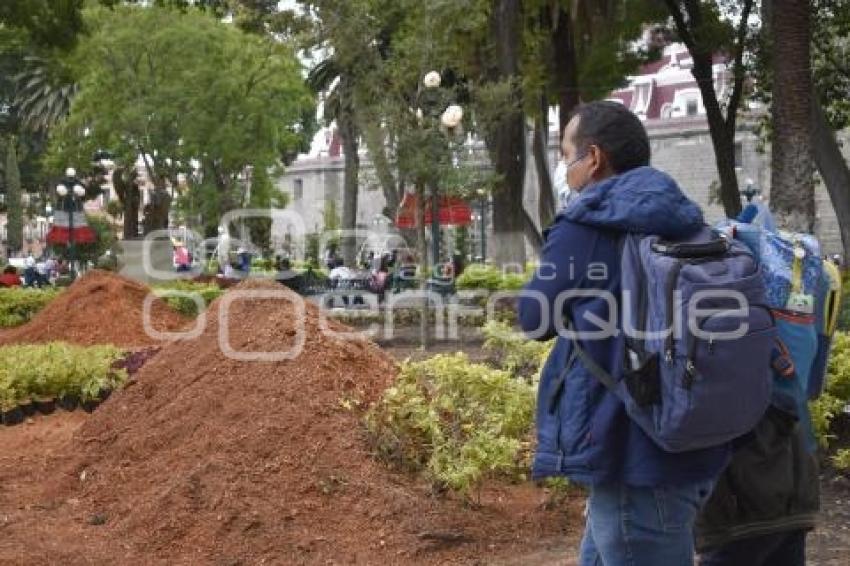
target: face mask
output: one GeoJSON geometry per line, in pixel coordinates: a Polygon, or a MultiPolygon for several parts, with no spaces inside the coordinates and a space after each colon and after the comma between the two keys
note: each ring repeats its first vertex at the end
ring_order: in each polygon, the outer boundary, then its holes
{"type": "Polygon", "coordinates": [[[558,196],[559,206],[559,210],[564,209],[572,199],[574,195],[568,184],[567,177],[567,169],[565,161],[559,161],[554,173],[553,180],[554,190],[558,196]]]}

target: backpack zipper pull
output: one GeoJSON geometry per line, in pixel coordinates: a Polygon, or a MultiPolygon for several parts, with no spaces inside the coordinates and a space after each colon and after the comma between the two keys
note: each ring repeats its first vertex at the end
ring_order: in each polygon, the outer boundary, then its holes
{"type": "Polygon", "coordinates": [[[714,338],[713,334],[709,336],[708,347],[708,353],[712,355],[714,348],[714,338]]]}
{"type": "Polygon", "coordinates": [[[670,365],[673,361],[673,353],[672,349],[667,349],[665,353],[665,361],[670,365]]]}

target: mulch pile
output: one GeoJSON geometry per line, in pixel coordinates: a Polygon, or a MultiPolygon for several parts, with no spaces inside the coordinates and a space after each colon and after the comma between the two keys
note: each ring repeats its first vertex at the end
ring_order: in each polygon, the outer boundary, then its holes
{"type": "MultiPolygon", "coordinates": [[[[151,291],[144,285],[111,272],[92,269],[52,301],[25,325],[5,331],[0,336],[0,344],[27,343],[39,343],[60,340],[81,345],[112,344],[119,347],[136,348],[155,345],[162,342],[148,335],[144,328],[143,311],[144,301],[151,291]]],[[[161,332],[175,332],[191,323],[158,298],[152,305],[151,320],[154,330],[161,332]]]]}
{"type": "MultiPolygon", "coordinates": [[[[390,471],[370,455],[361,424],[364,408],[392,382],[397,369],[393,361],[371,342],[330,337],[320,331],[320,313],[312,303],[306,305],[303,351],[293,360],[250,362],[230,359],[219,349],[219,312],[224,296],[212,304],[201,338],[169,343],[134,376],[125,389],[112,395],[79,430],[67,452],[59,458],[65,464],[44,493],[35,517],[6,530],[6,544],[26,549],[22,536],[60,541],[49,551],[54,559],[77,561],[107,559],[112,563],[230,564],[289,563],[485,563],[538,550],[542,540],[562,540],[567,531],[581,531],[574,504],[568,511],[543,509],[544,492],[530,485],[492,487],[484,492],[481,507],[474,510],[453,496],[434,496],[420,480],[390,471]],[[342,401],[360,401],[359,409],[347,409],[342,401]]],[[[284,351],[299,343],[299,319],[287,300],[242,298],[232,303],[228,327],[232,347],[240,352],[284,351]]],[[[245,281],[237,290],[283,290],[269,281],[245,281]]],[[[329,329],[339,332],[350,330],[330,320],[329,329]]]]}

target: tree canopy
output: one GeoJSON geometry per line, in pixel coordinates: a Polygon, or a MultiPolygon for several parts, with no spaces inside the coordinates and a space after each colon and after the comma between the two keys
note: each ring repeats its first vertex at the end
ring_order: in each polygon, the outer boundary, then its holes
{"type": "MultiPolygon", "coordinates": [[[[190,190],[202,184],[218,192],[218,214],[248,203],[249,191],[239,180],[248,168],[270,168],[305,142],[312,133],[303,127],[304,116],[313,113],[313,97],[304,85],[301,66],[291,46],[266,36],[249,34],[194,8],[181,11],[157,7],[117,6],[112,9],[96,8],[85,12],[89,34],[82,39],[72,58],[79,89],[69,116],[51,136],[51,163],[56,168],[71,164],[82,170],[90,169],[92,156],[99,150],[109,151],[118,163],[133,164],[140,155],[150,180],[158,187],[175,186],[178,173],[189,174],[190,190]]],[[[205,219],[214,224],[218,217],[205,219]]]]}

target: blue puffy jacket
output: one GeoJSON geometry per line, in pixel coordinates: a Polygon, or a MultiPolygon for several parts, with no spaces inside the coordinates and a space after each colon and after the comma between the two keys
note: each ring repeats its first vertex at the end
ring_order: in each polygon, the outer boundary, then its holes
{"type": "MultiPolygon", "coordinates": [[[[703,225],[703,215],[698,206],[687,198],[671,177],[651,167],[641,167],[587,187],[560,213],[547,231],[540,267],[519,302],[519,318],[524,332],[537,339],[545,340],[557,335],[565,313],[580,332],[594,332],[602,328],[601,321],[610,321],[619,328],[620,292],[620,237],[623,232],[654,234],[673,239],[689,236],[703,225]],[[612,313],[612,303],[598,296],[575,296],[562,302],[562,308],[555,312],[557,296],[565,290],[608,290],[618,311],[612,313]]],[[[559,335],[555,346],[543,369],[538,394],[537,417],[538,444],[533,467],[534,478],[563,475],[579,483],[594,484],[617,482],[635,486],[669,486],[701,481],[718,476],[729,460],[731,448],[726,445],[702,450],[676,454],[663,451],[627,416],[623,403],[570,356],[571,342],[559,335]],[[557,378],[571,361],[562,385],[557,378]]],[[[622,336],[611,338],[582,340],[582,345],[595,360],[614,376],[621,374],[623,349],[622,336]]]]}

